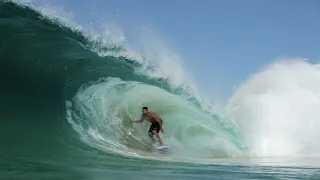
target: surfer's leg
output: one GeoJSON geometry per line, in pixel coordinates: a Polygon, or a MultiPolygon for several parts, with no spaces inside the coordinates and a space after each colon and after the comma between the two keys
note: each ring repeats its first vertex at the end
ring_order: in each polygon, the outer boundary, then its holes
{"type": "Polygon", "coordinates": [[[149,137],[151,138],[154,143],[155,140],[153,136],[152,132],[148,132],[149,137]]]}
{"type": "Polygon", "coordinates": [[[157,131],[155,130],[154,130],[151,132],[155,135],[159,142],[159,145],[162,146],[163,144],[163,143],[157,131]]]}
{"type": "Polygon", "coordinates": [[[152,133],[153,125],[152,123],[151,125],[148,132],[149,137],[151,138],[154,143],[155,140],[152,133]]]}

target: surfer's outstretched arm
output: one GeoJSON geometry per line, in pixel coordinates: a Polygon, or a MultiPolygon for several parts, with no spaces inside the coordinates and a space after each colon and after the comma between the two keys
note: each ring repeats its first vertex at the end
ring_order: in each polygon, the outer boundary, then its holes
{"type": "Polygon", "coordinates": [[[141,120],[137,120],[135,121],[131,120],[132,123],[142,123],[144,120],[144,116],[142,115],[140,119],[141,120]]]}
{"type": "Polygon", "coordinates": [[[136,123],[141,123],[145,120],[143,119],[139,119],[141,120],[132,121],[131,119],[131,122],[136,123]]]}

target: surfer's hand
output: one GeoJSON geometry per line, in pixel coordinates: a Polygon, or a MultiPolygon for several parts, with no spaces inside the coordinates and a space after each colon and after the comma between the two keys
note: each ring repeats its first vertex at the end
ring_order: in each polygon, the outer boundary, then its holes
{"type": "Polygon", "coordinates": [[[161,130],[162,134],[164,134],[164,130],[162,128],[161,130]]]}

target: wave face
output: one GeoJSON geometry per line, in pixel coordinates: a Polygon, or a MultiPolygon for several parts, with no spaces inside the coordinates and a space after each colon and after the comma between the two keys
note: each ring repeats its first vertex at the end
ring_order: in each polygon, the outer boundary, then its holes
{"type": "MultiPolygon", "coordinates": [[[[2,117],[6,130],[1,131],[3,137],[11,137],[11,141],[5,141],[5,148],[1,149],[2,154],[14,156],[21,154],[33,157],[52,157],[62,159],[75,154],[80,151],[93,152],[97,151],[122,157],[133,156],[143,158],[170,158],[179,157],[183,159],[194,157],[200,158],[237,156],[245,152],[246,148],[242,135],[237,127],[231,120],[200,98],[196,89],[182,81],[179,73],[176,77],[172,71],[158,76],[162,69],[152,64],[150,60],[142,55],[138,55],[124,45],[115,45],[111,43],[103,43],[109,41],[108,37],[101,37],[95,38],[84,31],[73,26],[67,26],[61,22],[44,15],[28,7],[21,6],[10,2],[2,2],[0,14],[0,42],[1,74],[2,86],[1,91],[2,117]],[[164,154],[154,150],[147,135],[148,123],[130,125],[129,119],[139,119],[142,106],[148,106],[153,111],[163,117],[165,133],[161,135],[165,142],[171,147],[170,152],[164,154]],[[20,134],[12,133],[19,129],[20,134]],[[11,150],[16,149],[17,153],[11,150]]],[[[172,62],[167,63],[161,66],[172,66],[172,62]]],[[[181,67],[175,67],[174,69],[181,71],[181,67]]]]}

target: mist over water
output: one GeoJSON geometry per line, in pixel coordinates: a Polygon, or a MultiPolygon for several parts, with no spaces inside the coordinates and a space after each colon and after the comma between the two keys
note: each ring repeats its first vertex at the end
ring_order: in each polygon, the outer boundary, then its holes
{"type": "Polygon", "coordinates": [[[265,157],[280,156],[288,157],[305,156],[319,156],[320,144],[318,139],[320,136],[318,129],[320,126],[320,111],[317,110],[320,108],[320,72],[319,65],[315,65],[302,60],[286,60],[274,63],[252,76],[244,83],[240,86],[236,92],[230,99],[226,108],[229,116],[239,125],[252,156],[261,156],[265,157]]]}

